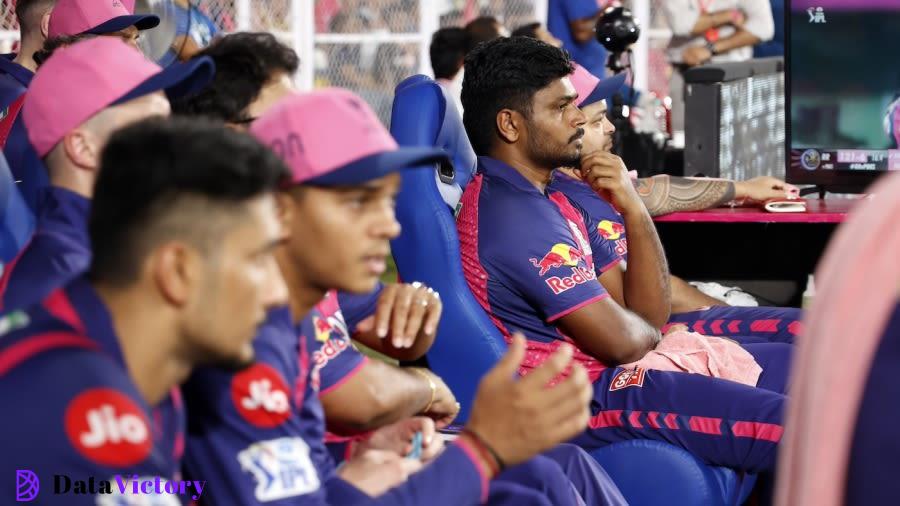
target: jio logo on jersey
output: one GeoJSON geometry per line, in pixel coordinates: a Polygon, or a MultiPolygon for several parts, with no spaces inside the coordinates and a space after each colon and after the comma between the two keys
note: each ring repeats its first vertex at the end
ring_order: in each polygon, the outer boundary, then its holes
{"type": "Polygon", "coordinates": [[[231,388],[232,400],[237,410],[243,418],[255,426],[263,428],[270,428],[278,426],[288,419],[291,408],[288,396],[289,391],[286,383],[282,376],[273,368],[266,364],[258,363],[233,376],[231,388]]]}
{"type": "Polygon", "coordinates": [[[107,388],[96,388],[82,393],[69,403],[65,415],[65,427],[68,438],[76,449],[90,460],[104,465],[120,467],[138,464],[147,458],[152,449],[152,440],[146,415],[136,402],[124,394],[116,390],[107,388]]]}

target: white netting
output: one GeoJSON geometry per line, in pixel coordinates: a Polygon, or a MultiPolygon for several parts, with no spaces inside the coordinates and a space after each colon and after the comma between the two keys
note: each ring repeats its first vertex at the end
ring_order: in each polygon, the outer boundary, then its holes
{"type": "MultiPolygon", "coordinates": [[[[315,86],[340,86],[354,90],[368,100],[383,121],[388,122],[394,87],[399,81],[410,75],[421,72],[430,73],[430,66],[426,60],[432,32],[442,26],[460,26],[475,17],[489,15],[497,17],[509,30],[538,19],[541,14],[537,4],[546,0],[185,0],[172,0],[186,8],[189,2],[207,16],[219,33],[243,30],[272,32],[283,41],[298,50],[302,59],[312,62],[313,78],[304,81],[315,86]],[[293,26],[292,19],[308,20],[306,13],[294,11],[310,5],[314,12],[313,54],[307,54],[296,42],[304,38],[297,35],[306,26],[293,26]]],[[[10,51],[19,35],[14,13],[15,0],[0,0],[0,51],[10,51]]]]}

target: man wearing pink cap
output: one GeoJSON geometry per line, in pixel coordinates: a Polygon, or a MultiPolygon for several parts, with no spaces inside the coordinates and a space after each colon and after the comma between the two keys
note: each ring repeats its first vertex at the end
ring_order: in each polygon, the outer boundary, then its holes
{"type": "MultiPolygon", "coordinates": [[[[622,87],[624,80],[623,74],[602,81],[577,65],[570,79],[579,95],[577,103],[587,117],[583,150],[596,164],[596,175],[604,174],[609,181],[615,180],[615,191],[606,193],[607,198],[618,199],[639,198],[653,215],[670,210],[699,210],[720,205],[734,198],[763,200],[776,197],[784,198],[795,188],[775,178],[763,177],[744,182],[706,178],[678,178],[664,175],[630,181],[623,171],[624,162],[611,152],[615,128],[606,116],[606,100],[622,87]],[[637,189],[636,193],[629,190],[633,186],[637,189]]],[[[700,333],[740,338],[745,343],[770,341],[791,343],[799,330],[802,312],[795,308],[757,307],[732,307],[717,299],[707,296],[680,278],[671,275],[672,299],[671,323],[681,323],[700,333]]],[[[598,233],[614,244],[617,255],[626,261],[628,254],[627,222],[613,205],[582,180],[581,173],[571,168],[560,168],[550,187],[561,192],[584,209],[598,226],[598,233]]]]}
{"type": "Polygon", "coordinates": [[[0,495],[8,505],[14,500],[66,506],[129,504],[181,505],[203,497],[207,482],[231,479],[227,476],[194,476],[182,482],[180,472],[184,445],[185,417],[178,386],[199,363],[238,368],[253,360],[251,341],[271,308],[285,304],[287,291],[272,252],[284,237],[277,215],[275,192],[290,174],[281,160],[253,138],[213,124],[182,119],[152,118],[114,132],[104,152],[89,224],[92,257],[88,275],[78,277],[40,302],[0,320],[0,403],[20,409],[22,414],[0,418],[1,476],[0,495]]]}
{"type": "Polygon", "coordinates": [[[517,464],[569,437],[582,423],[584,371],[574,368],[575,379],[545,390],[545,383],[570,361],[568,349],[551,359],[535,381],[511,382],[511,375],[522,358],[522,341],[513,342],[510,352],[484,380],[465,431],[457,441],[445,449],[429,418],[412,418],[374,432],[350,449],[348,462],[336,470],[323,445],[324,417],[318,398],[320,364],[310,359],[323,344],[318,340],[322,316],[319,301],[332,301],[334,288],[359,293],[371,291],[383,271],[390,240],[400,232],[392,210],[401,170],[430,165],[444,157],[441,151],[425,148],[399,148],[363,100],[347,91],[333,89],[287,97],[255,122],[251,131],[283,158],[293,172],[292,184],[278,196],[283,225],[291,234],[276,254],[290,292],[291,306],[273,312],[254,344],[258,360],[254,366],[238,374],[206,369],[197,371],[184,388],[195,436],[188,436],[186,469],[189,474],[237,477],[211,485],[207,493],[211,504],[227,499],[237,503],[314,504],[476,504],[489,497],[492,504],[571,504],[578,500],[561,468],[531,463],[502,472],[507,464],[517,464]],[[546,406],[526,416],[510,399],[520,395],[530,404],[546,406]],[[415,433],[422,433],[422,450],[404,459],[414,448],[415,433]],[[521,485],[522,473],[531,473],[538,486],[521,485]],[[253,385],[265,382],[267,392],[254,394],[253,385]],[[488,487],[487,481],[499,473],[498,482],[488,487]],[[552,397],[560,404],[545,404],[552,397]],[[322,119],[310,124],[309,116],[322,119]]]}
{"type": "Polygon", "coordinates": [[[50,57],[35,77],[24,104],[22,116],[28,129],[30,143],[46,164],[51,184],[41,193],[41,209],[35,235],[31,242],[8,267],[0,280],[0,311],[15,309],[38,301],[85,269],[90,259],[86,226],[87,215],[99,165],[99,157],[108,138],[115,130],[135,121],[151,116],[170,114],[167,96],[178,96],[196,91],[212,78],[214,66],[208,59],[162,69],[117,38],[100,37],[60,49],[50,57]],[[109,62],[118,62],[114,71],[109,68],[109,62]]]}
{"type": "Polygon", "coordinates": [[[10,107],[9,111],[0,121],[0,144],[9,163],[14,177],[19,183],[19,188],[29,206],[36,211],[39,190],[47,184],[47,178],[28,140],[26,129],[18,116],[19,108],[24,100],[24,93],[30,84],[37,66],[33,55],[42,48],[48,39],[84,34],[107,35],[121,38],[136,48],[140,30],[155,28],[160,23],[156,15],[134,15],[117,0],[19,0],[16,10],[20,25],[21,48],[14,61],[0,56],[0,108],[10,107]]]}

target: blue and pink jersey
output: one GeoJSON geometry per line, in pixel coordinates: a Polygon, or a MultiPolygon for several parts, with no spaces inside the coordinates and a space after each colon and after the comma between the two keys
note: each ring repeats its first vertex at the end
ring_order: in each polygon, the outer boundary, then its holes
{"type": "MultiPolygon", "coordinates": [[[[596,276],[620,262],[612,241],[599,234],[597,220],[551,185],[544,193],[511,167],[495,159],[481,157],[476,178],[466,187],[457,221],[463,267],[470,289],[505,337],[515,330],[522,330],[530,342],[521,373],[541,364],[561,342],[571,341],[554,323],[560,318],[608,295],[596,276]]],[[[781,429],[784,394],[791,345],[779,343],[753,344],[751,352],[764,371],[756,388],[733,382],[692,374],[606,366],[580,351],[574,356],[586,367],[593,382],[592,417],[587,431],[572,441],[589,450],[622,440],[651,439],[679,445],[707,462],[753,472],[774,469],[781,429]]]]}
{"type": "Polygon", "coordinates": [[[325,419],[319,395],[340,385],[363,366],[366,359],[353,348],[334,292],[330,292],[299,324],[294,324],[287,308],[273,310],[254,342],[256,361],[251,367],[239,372],[206,368],[196,371],[184,389],[187,402],[191,406],[186,471],[191,476],[226,476],[231,478],[210,484],[204,496],[206,503],[319,505],[333,504],[424,504],[427,500],[437,504],[474,504],[487,490],[487,485],[471,457],[471,448],[455,444],[425,471],[414,476],[408,486],[399,487],[376,499],[371,499],[335,475],[335,463],[325,445],[325,419]],[[445,478],[447,474],[459,472],[461,479],[452,487],[445,478]]]}
{"type": "MultiPolygon", "coordinates": [[[[111,318],[104,304],[85,280],[78,279],[63,289],[54,292],[41,304],[8,315],[0,321],[0,397],[7,406],[16,405],[23,415],[2,417],[4,457],[0,472],[9,478],[0,485],[0,494],[8,498],[16,497],[13,478],[20,469],[34,471],[43,486],[38,499],[61,504],[95,504],[102,499],[97,494],[54,496],[54,479],[57,474],[73,480],[105,480],[113,483],[113,496],[118,491],[116,476],[127,479],[135,475],[145,478],[156,477],[169,481],[180,480],[180,460],[184,451],[184,418],[182,401],[177,389],[154,408],[147,404],[129,375],[111,318]]],[[[161,496],[159,504],[179,504],[191,497],[161,496]]]]}
{"type": "MultiPolygon", "coordinates": [[[[511,167],[495,159],[480,157],[479,172],[465,190],[457,220],[464,272],[470,289],[507,339],[516,330],[522,331],[528,339],[528,351],[523,366],[524,372],[538,365],[563,342],[572,341],[555,326],[558,319],[582,307],[609,296],[596,277],[621,262],[611,243],[598,234],[596,225],[583,209],[574,204],[562,193],[551,188],[543,193],[511,167]]],[[[579,351],[575,356],[595,378],[606,366],[579,351]]]]}
{"type": "MultiPolygon", "coordinates": [[[[801,330],[802,311],[796,308],[766,307],[734,307],[722,305],[703,310],[672,314],[670,323],[679,323],[687,325],[692,331],[707,335],[745,338],[747,341],[792,343],[801,330]]],[[[628,251],[627,232],[624,225],[624,219],[612,205],[597,194],[584,182],[557,171],[550,185],[551,190],[560,191],[585,211],[595,225],[600,236],[614,244],[615,251],[623,260],[627,260],[628,251]]]]}
{"type": "Polygon", "coordinates": [[[54,290],[61,287],[81,274],[89,267],[91,256],[87,225],[91,200],[63,188],[50,186],[42,190],[42,210],[38,217],[35,233],[30,242],[7,267],[0,278],[0,313],[23,308],[40,302],[54,290]]]}

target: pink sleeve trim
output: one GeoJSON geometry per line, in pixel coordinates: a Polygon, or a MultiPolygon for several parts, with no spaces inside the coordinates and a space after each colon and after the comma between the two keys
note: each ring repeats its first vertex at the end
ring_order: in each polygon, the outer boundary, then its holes
{"type": "Polygon", "coordinates": [[[367,365],[369,359],[365,356],[362,356],[362,361],[355,367],[343,377],[338,381],[327,388],[319,392],[320,397],[336,389],[344,384],[361,371],[364,366],[367,365]]]}
{"type": "Polygon", "coordinates": [[[453,443],[462,450],[471,461],[474,467],[477,471],[481,479],[481,492],[480,496],[482,505],[487,502],[489,485],[489,480],[480,463],[480,459],[477,456],[477,451],[462,439],[458,439],[453,443]]]}
{"type": "Polygon", "coordinates": [[[600,273],[604,273],[622,261],[622,257],[617,257],[615,260],[604,266],[600,268],[600,273]]]}
{"type": "Polygon", "coordinates": [[[591,298],[576,305],[568,309],[549,317],[546,321],[550,323],[571,313],[585,306],[595,302],[606,298],[610,296],[610,294],[605,292],[604,293],[591,298]]]}

